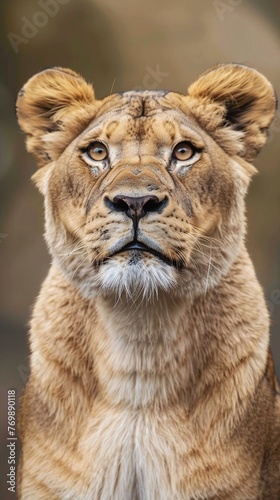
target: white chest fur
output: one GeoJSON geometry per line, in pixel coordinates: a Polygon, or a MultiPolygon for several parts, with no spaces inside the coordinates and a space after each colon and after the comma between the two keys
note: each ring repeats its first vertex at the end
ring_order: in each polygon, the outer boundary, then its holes
{"type": "Polygon", "coordinates": [[[80,442],[79,451],[87,459],[84,465],[90,482],[88,491],[80,497],[75,496],[84,500],[106,500],[110,499],[119,500],[148,500],[182,498],[174,493],[180,489],[180,485],[176,483],[178,479],[178,464],[182,459],[182,451],[184,455],[193,445],[193,437],[183,429],[175,437],[174,430],[175,419],[178,423],[178,411],[176,417],[173,410],[161,417],[147,413],[118,409],[105,414],[101,406],[95,409],[95,417],[89,420],[84,436],[80,442]]]}

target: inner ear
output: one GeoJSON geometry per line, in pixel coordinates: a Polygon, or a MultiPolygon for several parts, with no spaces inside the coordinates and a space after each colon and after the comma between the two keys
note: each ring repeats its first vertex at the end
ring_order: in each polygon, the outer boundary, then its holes
{"type": "Polygon", "coordinates": [[[247,96],[247,101],[243,103],[242,102],[236,103],[238,102],[225,102],[225,107],[226,111],[225,116],[225,124],[228,123],[234,124],[236,125],[235,129],[242,129],[242,117],[243,117],[247,116],[250,111],[250,109],[252,109],[254,105],[254,99],[247,96]]]}

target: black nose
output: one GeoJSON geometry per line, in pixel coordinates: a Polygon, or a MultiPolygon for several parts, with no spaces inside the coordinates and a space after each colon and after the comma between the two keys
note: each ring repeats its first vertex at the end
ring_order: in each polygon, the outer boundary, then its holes
{"type": "Polygon", "coordinates": [[[116,211],[120,212],[124,212],[129,217],[133,220],[134,228],[137,226],[138,221],[148,213],[153,212],[160,213],[162,209],[166,206],[167,202],[167,196],[162,201],[156,196],[154,195],[138,197],[131,197],[118,195],[113,198],[113,202],[109,198],[105,198],[105,202],[110,209],[116,211]]]}

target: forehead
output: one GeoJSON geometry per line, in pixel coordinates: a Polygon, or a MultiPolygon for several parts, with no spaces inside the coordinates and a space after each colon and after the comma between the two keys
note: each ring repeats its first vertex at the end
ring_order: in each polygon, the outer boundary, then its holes
{"type": "Polygon", "coordinates": [[[158,91],[134,91],[136,90],[115,94],[106,98],[100,102],[95,116],[90,124],[82,135],[85,141],[97,138],[101,139],[108,140],[112,143],[123,141],[142,141],[146,139],[153,139],[161,143],[168,143],[173,142],[182,138],[188,138],[196,143],[197,146],[202,145],[203,134],[187,106],[185,97],[177,93],[162,90],[158,91]]]}

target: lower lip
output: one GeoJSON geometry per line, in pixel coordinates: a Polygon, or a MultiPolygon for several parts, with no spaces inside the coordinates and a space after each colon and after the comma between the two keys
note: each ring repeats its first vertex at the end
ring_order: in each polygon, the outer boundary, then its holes
{"type": "Polygon", "coordinates": [[[131,247],[127,248],[124,247],[114,254],[113,255],[113,256],[119,254],[117,253],[130,252],[138,252],[149,253],[156,257],[163,262],[168,265],[172,267],[176,267],[177,269],[182,268],[182,264],[181,263],[177,261],[173,261],[162,255],[154,250],[147,247],[148,248],[135,248],[131,247]]]}

